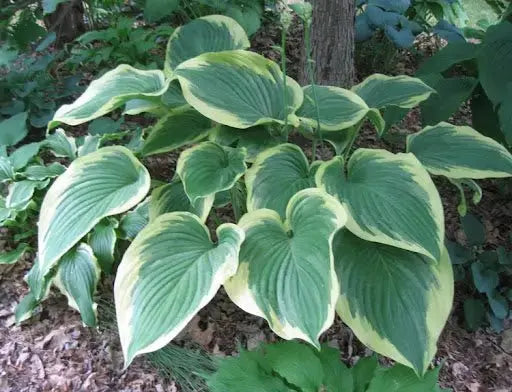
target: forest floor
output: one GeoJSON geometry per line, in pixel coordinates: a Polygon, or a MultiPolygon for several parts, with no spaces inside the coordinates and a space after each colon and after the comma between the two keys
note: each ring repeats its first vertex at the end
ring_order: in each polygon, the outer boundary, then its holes
{"type": "MultiPolygon", "coordinates": [[[[32,265],[34,254],[27,254],[23,260],[14,265],[0,267],[0,392],[85,391],[99,392],[108,391],[133,392],[139,391],[176,392],[181,390],[173,381],[163,376],[145,358],[138,358],[127,370],[123,370],[123,358],[115,328],[100,318],[100,327],[96,330],[84,327],[77,312],[69,308],[63,296],[53,291],[45,302],[42,311],[23,325],[15,326],[14,309],[28,289],[22,278],[32,265]]],[[[438,344],[439,349],[434,363],[441,366],[441,385],[456,392],[512,392],[512,329],[510,324],[500,335],[486,328],[470,334],[463,327],[462,303],[472,292],[469,286],[457,283],[455,301],[452,313],[438,344]]],[[[278,340],[263,320],[245,313],[232,304],[221,290],[213,301],[199,313],[180,336],[177,343],[191,342],[216,355],[233,355],[242,347],[252,349],[262,343],[278,340]]],[[[483,199],[479,205],[471,207],[471,212],[478,216],[486,226],[487,246],[491,250],[499,246],[507,246],[512,223],[512,201],[504,196],[495,181],[482,181],[483,199]]],[[[322,337],[322,341],[340,349],[346,363],[353,364],[361,357],[371,354],[339,319],[322,337]]],[[[446,213],[446,230],[448,238],[464,244],[465,240],[456,209],[459,193],[447,183],[439,182],[446,213]]],[[[177,155],[160,155],[145,162],[156,179],[170,180],[177,155]]],[[[255,50],[275,60],[279,60],[279,55],[272,47],[278,40],[278,31],[271,28],[254,40],[255,50]]],[[[297,76],[301,39],[297,32],[291,36],[288,51],[290,62],[291,76],[297,76]]],[[[394,131],[407,132],[420,130],[418,111],[413,111],[394,131]]],[[[384,145],[368,127],[357,146],[378,147],[384,145]]],[[[0,252],[12,245],[7,230],[0,232],[0,252]]],[[[403,62],[396,62],[397,74],[411,69],[410,58],[404,57],[403,62]]],[[[453,120],[457,123],[470,123],[464,109],[453,120]]],[[[103,281],[101,292],[108,293],[112,286],[112,281],[103,281]]],[[[387,149],[400,150],[400,145],[386,145],[387,149]]],[[[228,221],[233,218],[226,212],[220,219],[228,221]]],[[[329,154],[326,147],[321,153],[329,154]]]]}

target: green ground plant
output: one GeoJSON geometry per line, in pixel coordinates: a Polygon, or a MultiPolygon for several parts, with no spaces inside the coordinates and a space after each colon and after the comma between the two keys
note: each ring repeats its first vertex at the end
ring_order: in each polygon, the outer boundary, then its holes
{"type": "Polygon", "coordinates": [[[234,19],[244,28],[248,35],[252,35],[259,30],[266,9],[273,9],[277,1],[249,0],[217,0],[213,1],[203,0],[146,0],[144,4],[144,16],[150,22],[156,22],[174,15],[182,18],[186,21],[213,14],[220,14],[225,15],[234,19]]]}
{"type": "Polygon", "coordinates": [[[431,32],[449,41],[464,41],[464,36],[461,28],[467,24],[468,19],[461,1],[445,0],[404,0],[398,1],[376,0],[358,0],[357,4],[356,29],[356,40],[360,42],[369,40],[378,32],[382,32],[389,41],[398,48],[411,48],[417,35],[424,32],[431,32]]]}
{"type": "MultiPolygon", "coordinates": [[[[473,127],[481,133],[494,139],[501,143],[510,147],[512,143],[512,119],[510,115],[512,106],[512,75],[507,68],[512,60],[512,23],[505,19],[499,23],[488,28],[481,42],[464,42],[450,43],[423,63],[417,71],[417,76],[430,86],[437,92],[420,105],[423,125],[434,125],[441,121],[447,120],[466,102],[470,99],[473,127]]],[[[394,122],[404,117],[405,111],[394,108],[385,115],[389,129],[394,122]]]]}
{"type": "Polygon", "coordinates": [[[111,67],[126,63],[133,64],[139,68],[148,69],[163,68],[163,61],[157,50],[163,49],[161,43],[166,42],[173,31],[172,27],[165,25],[160,25],[153,29],[142,27],[135,27],[135,19],[127,17],[120,17],[114,26],[106,29],[89,31],[76,39],[70,51],[70,56],[65,63],[73,69],[85,69],[90,68],[96,70],[106,67],[111,67]]]}
{"type": "Polygon", "coordinates": [[[4,66],[5,73],[0,80],[0,145],[12,145],[11,141],[19,142],[28,134],[30,127],[39,128],[45,128],[53,116],[57,108],[62,102],[79,93],[83,90],[78,84],[82,78],[80,74],[64,77],[56,75],[56,65],[62,57],[63,52],[54,52],[40,51],[34,56],[26,54],[11,58],[4,66]]]}
{"type": "Polygon", "coordinates": [[[358,391],[365,392],[439,392],[444,391],[437,384],[439,368],[428,371],[421,380],[411,369],[404,366],[398,365],[388,368],[381,366],[375,356],[361,359],[351,368],[346,367],[340,360],[340,351],[322,344],[321,350],[314,350],[309,346],[295,342],[281,342],[283,343],[267,344],[254,351],[242,351],[239,357],[220,360],[219,369],[208,378],[208,384],[212,392],[240,391],[255,392],[354,392],[358,391]]]}
{"type": "Polygon", "coordinates": [[[485,325],[489,325],[497,332],[501,332],[504,327],[504,322],[510,314],[512,297],[512,288],[508,282],[512,273],[512,254],[503,245],[494,250],[483,250],[486,240],[486,233],[485,228],[478,218],[470,213],[461,218],[461,224],[467,239],[467,245],[463,246],[455,242],[448,242],[447,246],[450,252],[456,280],[470,283],[474,287],[473,295],[464,302],[465,325],[468,330],[474,331],[485,325]]]}
{"type": "MultiPolygon", "coordinates": [[[[430,97],[434,90],[418,78],[374,74],[350,90],[314,84],[301,87],[275,63],[251,51],[246,31],[234,20],[222,15],[204,16],[176,29],[168,41],[164,70],[142,70],[123,64],[95,80],[74,103],[60,107],[48,125],[49,133],[63,124],[73,126],[90,122],[124,106],[126,114],[150,113],[160,119],[137,140],[135,152],[121,145],[107,145],[75,159],[53,183],[43,199],[38,225],[38,258],[26,278],[31,291],[18,308],[18,321],[24,320],[45,297],[52,283],[61,288],[87,325],[96,325],[94,294],[101,272],[116,274],[114,290],[118,326],[126,367],[139,355],[155,351],[167,345],[223,286],[231,300],[245,311],[265,319],[276,334],[285,339],[301,339],[320,349],[319,337],[332,325],[336,312],[364,344],[425,376],[436,351],[436,342],[449,315],[453,296],[452,266],[444,242],[444,215],[440,196],[430,176],[444,176],[453,180],[512,177],[512,157],[504,147],[471,128],[441,123],[408,136],[406,152],[394,153],[380,149],[352,149],[363,123],[369,119],[380,134],[386,126],[380,111],[390,107],[413,108],[430,97]],[[139,157],[181,150],[172,182],[163,184],[154,183],[139,157]],[[222,223],[212,210],[216,198],[231,201],[235,223],[222,223]],[[329,161],[318,160],[317,146],[325,141],[332,145],[335,156],[329,161]],[[312,149],[289,142],[295,132],[311,139],[312,149]],[[217,229],[212,235],[206,220],[217,229]]],[[[293,8],[305,22],[305,34],[308,39],[312,12],[307,3],[293,8]]]]}

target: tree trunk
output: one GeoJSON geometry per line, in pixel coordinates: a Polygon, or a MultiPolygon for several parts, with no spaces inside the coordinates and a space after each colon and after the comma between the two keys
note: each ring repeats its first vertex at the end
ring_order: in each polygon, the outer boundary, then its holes
{"type": "Polygon", "coordinates": [[[65,43],[71,42],[86,31],[84,19],[84,7],[81,0],[72,0],[68,2],[59,4],[55,12],[44,17],[44,21],[45,25],[49,31],[53,31],[57,34],[56,42],[57,46],[61,47],[65,43]]]}
{"type": "MultiPolygon", "coordinates": [[[[316,83],[326,85],[345,87],[351,87],[355,80],[354,59],[354,40],[355,0],[313,0],[313,20],[311,36],[312,58],[314,62],[316,83]]],[[[303,56],[303,62],[299,79],[303,85],[310,84],[306,66],[305,56],[303,56]]]]}

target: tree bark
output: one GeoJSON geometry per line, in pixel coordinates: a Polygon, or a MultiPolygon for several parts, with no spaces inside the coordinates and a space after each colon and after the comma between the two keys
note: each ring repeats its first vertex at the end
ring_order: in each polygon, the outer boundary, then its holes
{"type": "MultiPolygon", "coordinates": [[[[354,60],[355,12],[355,0],[313,0],[313,20],[311,36],[312,56],[314,63],[316,83],[342,87],[351,87],[355,78],[354,60]]],[[[303,62],[299,79],[303,85],[310,84],[307,69],[306,56],[302,56],[303,62]]]]}
{"type": "Polygon", "coordinates": [[[57,46],[61,47],[65,43],[71,42],[86,31],[84,19],[84,7],[81,0],[72,0],[68,2],[59,4],[55,12],[44,17],[44,21],[45,25],[49,31],[53,31],[57,34],[56,42],[57,46]]]}

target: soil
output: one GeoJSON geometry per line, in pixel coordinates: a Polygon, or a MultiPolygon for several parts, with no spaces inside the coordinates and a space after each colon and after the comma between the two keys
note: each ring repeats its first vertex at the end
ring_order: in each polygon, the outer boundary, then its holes
{"type": "MultiPolygon", "coordinates": [[[[12,266],[0,266],[0,392],[79,391],[111,391],[134,392],[138,391],[177,392],[181,389],[171,380],[163,376],[144,358],[138,358],[127,370],[123,370],[123,360],[116,331],[100,319],[100,326],[97,330],[84,327],[77,312],[68,307],[65,298],[53,290],[40,312],[30,320],[20,326],[14,324],[14,308],[28,289],[22,278],[31,266],[34,254],[27,254],[23,260],[12,266]]],[[[486,328],[470,334],[463,327],[462,303],[469,293],[469,288],[460,283],[456,288],[456,296],[452,314],[438,344],[439,349],[433,364],[441,366],[441,385],[456,392],[512,392],[512,327],[509,323],[503,333],[497,334],[486,328]]],[[[246,314],[229,301],[222,289],[211,303],[205,307],[180,336],[177,343],[193,342],[214,355],[235,355],[241,346],[251,350],[263,342],[272,342],[278,339],[262,319],[246,314]]],[[[507,246],[512,223],[512,200],[500,191],[500,182],[482,180],[483,198],[479,205],[471,207],[472,212],[483,220],[487,233],[487,247],[492,250],[499,246],[507,246]]],[[[360,358],[371,354],[339,319],[322,337],[322,341],[341,349],[343,360],[349,364],[354,364],[360,358]]],[[[464,243],[465,239],[459,223],[457,211],[458,192],[448,183],[441,180],[437,183],[441,192],[446,215],[446,230],[448,238],[464,243]]],[[[173,177],[177,154],[155,156],[145,161],[154,178],[165,181],[173,177]]],[[[279,62],[279,53],[271,47],[279,40],[280,31],[274,26],[267,26],[264,33],[257,35],[253,41],[254,49],[279,62]]],[[[294,26],[287,50],[292,76],[296,76],[301,42],[299,26],[294,26]]],[[[377,138],[374,131],[367,127],[357,146],[383,147],[396,151],[404,149],[400,144],[390,144],[377,138]]],[[[395,135],[419,130],[419,113],[414,109],[394,130],[395,135]]],[[[11,246],[9,233],[2,229],[0,233],[0,249],[5,250],[11,246]]],[[[465,108],[452,120],[456,123],[470,123],[465,108]]],[[[100,294],[108,297],[113,282],[104,280],[100,294]]],[[[223,221],[232,220],[230,211],[219,209],[218,214],[223,221]]],[[[410,69],[412,60],[408,58],[401,62],[410,69]]],[[[321,149],[322,154],[331,154],[321,149]]]]}

